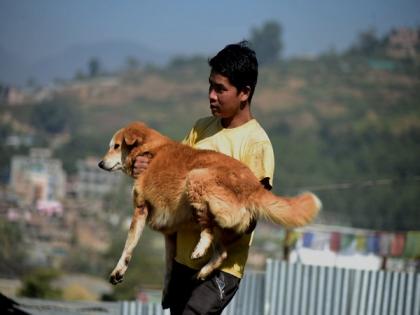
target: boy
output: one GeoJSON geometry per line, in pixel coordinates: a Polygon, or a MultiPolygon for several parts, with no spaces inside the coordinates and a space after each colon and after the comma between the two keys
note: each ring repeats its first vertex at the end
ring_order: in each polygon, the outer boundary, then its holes
{"type": "MultiPolygon", "coordinates": [[[[272,147],[268,136],[252,115],[250,105],[257,81],[258,73],[258,63],[254,51],[247,47],[247,42],[241,42],[237,44],[228,45],[209,61],[211,70],[209,80],[209,97],[210,109],[213,116],[198,120],[183,142],[195,148],[215,150],[233,157],[247,165],[260,180],[266,189],[271,189],[274,167],[274,156],[272,147]]],[[[210,253],[204,257],[193,261],[190,257],[199,238],[199,232],[186,228],[176,234],[176,255],[166,296],[164,296],[162,304],[164,308],[169,307],[172,315],[185,314],[220,314],[233,297],[237,290],[244,271],[252,236],[253,225],[248,233],[244,235],[229,246],[227,258],[219,269],[203,281],[196,280],[194,276],[197,272],[210,258],[210,253]]],[[[133,171],[138,175],[147,167],[148,159],[144,157],[137,157],[133,171]]],[[[207,220],[211,220],[210,213],[207,220]]]]}

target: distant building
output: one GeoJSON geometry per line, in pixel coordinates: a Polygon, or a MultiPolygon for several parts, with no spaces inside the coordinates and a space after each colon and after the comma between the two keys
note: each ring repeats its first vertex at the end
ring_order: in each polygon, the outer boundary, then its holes
{"type": "Polygon", "coordinates": [[[61,160],[55,159],[51,157],[51,151],[48,149],[33,148],[30,152],[30,156],[13,156],[11,163],[10,186],[19,198],[20,202],[29,205],[42,205],[40,211],[46,210],[48,212],[55,211],[48,208],[49,203],[56,209],[60,208],[55,201],[60,201],[65,197],[66,187],[66,175],[63,169],[61,160]]]}
{"type": "Polygon", "coordinates": [[[4,87],[0,87],[0,103],[3,103],[7,105],[19,105],[24,103],[26,99],[26,94],[22,91],[14,87],[11,87],[8,86],[4,87]]]}
{"type": "Polygon", "coordinates": [[[16,148],[20,148],[18,147],[24,146],[28,147],[32,145],[33,143],[33,137],[30,135],[25,135],[11,134],[13,135],[9,135],[5,140],[5,144],[6,146],[10,146],[16,148]]]}
{"type": "Polygon", "coordinates": [[[420,31],[416,29],[406,28],[400,28],[392,31],[389,36],[389,40],[388,47],[387,51],[388,55],[394,58],[412,58],[416,57],[419,53],[420,41],[420,31]]]}
{"type": "Polygon", "coordinates": [[[98,167],[99,158],[90,157],[83,160],[79,160],[77,163],[77,179],[75,183],[75,192],[77,197],[81,199],[100,199],[120,185],[122,178],[122,174],[106,172],[98,167]]]}

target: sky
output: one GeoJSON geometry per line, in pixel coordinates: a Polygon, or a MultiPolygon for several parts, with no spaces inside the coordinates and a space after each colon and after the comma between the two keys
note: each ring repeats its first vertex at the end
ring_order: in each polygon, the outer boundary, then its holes
{"type": "Polygon", "coordinates": [[[260,27],[268,20],[278,21],[283,27],[284,56],[315,54],[333,48],[339,51],[348,47],[356,38],[358,33],[373,27],[380,36],[394,27],[404,26],[415,27],[420,26],[420,0],[258,0],[253,1],[239,0],[215,0],[211,1],[193,0],[70,0],[0,0],[0,46],[14,54],[35,59],[59,52],[73,45],[113,40],[128,40],[165,53],[190,55],[199,54],[210,55],[232,42],[236,42],[249,37],[252,28],[260,27]]]}

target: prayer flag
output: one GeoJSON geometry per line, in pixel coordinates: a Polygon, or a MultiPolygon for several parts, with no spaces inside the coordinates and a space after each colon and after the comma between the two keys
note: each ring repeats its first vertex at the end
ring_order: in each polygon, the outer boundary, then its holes
{"type": "Polygon", "coordinates": [[[330,236],[330,250],[336,252],[338,252],[340,249],[341,238],[341,234],[338,232],[332,232],[330,236]]]}
{"type": "Polygon", "coordinates": [[[402,233],[395,233],[391,241],[391,255],[394,256],[400,256],[403,254],[405,241],[405,235],[402,233]]]}

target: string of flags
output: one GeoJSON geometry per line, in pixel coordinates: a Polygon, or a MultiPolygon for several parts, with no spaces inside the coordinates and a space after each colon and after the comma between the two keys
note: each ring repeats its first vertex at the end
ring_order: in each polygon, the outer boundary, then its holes
{"type": "Polygon", "coordinates": [[[420,231],[396,232],[388,232],[364,230],[344,231],[336,230],[326,231],[321,229],[309,230],[303,230],[297,229],[290,232],[285,241],[289,246],[296,247],[302,247],[320,250],[329,250],[343,254],[351,254],[356,253],[367,254],[371,253],[379,256],[390,257],[397,257],[415,259],[420,259],[420,231]]]}

